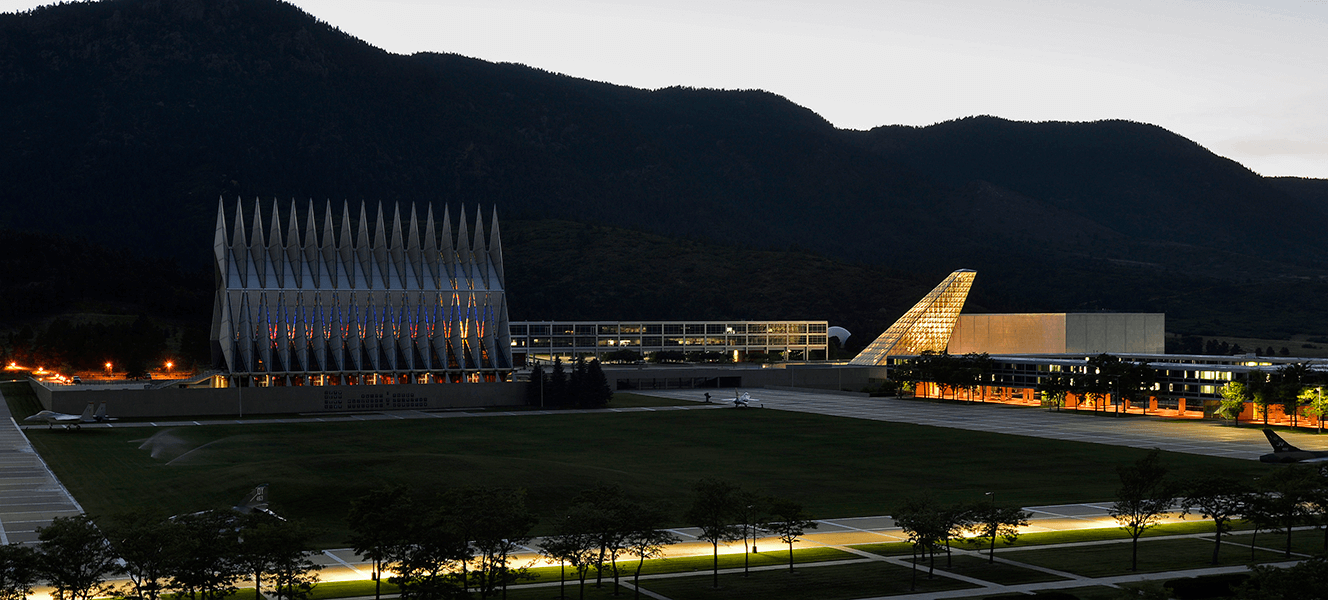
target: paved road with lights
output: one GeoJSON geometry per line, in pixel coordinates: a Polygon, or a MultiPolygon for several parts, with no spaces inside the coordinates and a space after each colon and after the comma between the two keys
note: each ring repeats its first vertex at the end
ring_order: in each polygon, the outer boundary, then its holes
{"type": "MultiPolygon", "coordinates": [[[[1272,451],[1260,429],[1254,426],[1232,427],[1213,421],[1183,420],[1134,415],[1118,417],[1086,414],[1074,411],[1057,412],[1042,408],[988,403],[968,404],[893,398],[871,398],[810,390],[752,389],[753,404],[774,409],[844,417],[913,424],[1142,448],[1159,448],[1163,450],[1213,456],[1254,460],[1272,451]]],[[[1280,433],[1291,444],[1307,449],[1327,448],[1328,440],[1311,433],[1280,433]]],[[[636,392],[644,395],[701,402],[703,390],[657,390],[636,392]]],[[[731,390],[711,392],[717,399],[731,398],[731,390]]]]}
{"type": "Polygon", "coordinates": [[[36,530],[49,524],[54,517],[80,515],[82,509],[55,477],[32,447],[13,419],[2,393],[0,393],[0,544],[34,542],[37,538],[36,530]]]}

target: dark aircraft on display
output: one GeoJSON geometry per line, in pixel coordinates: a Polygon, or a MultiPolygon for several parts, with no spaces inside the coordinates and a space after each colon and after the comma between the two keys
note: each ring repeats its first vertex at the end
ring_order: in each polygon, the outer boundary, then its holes
{"type": "MultiPolygon", "coordinates": [[[[229,514],[225,521],[236,524],[240,522],[236,513],[240,515],[246,515],[254,513],[262,513],[282,521],[287,520],[268,508],[268,484],[262,484],[255,487],[253,491],[238,504],[231,507],[229,512],[222,508],[222,513],[229,514]]],[[[191,514],[196,516],[216,512],[210,509],[196,512],[191,514]]],[[[175,515],[170,518],[175,519],[183,515],[175,515]]]]}
{"type": "Polygon", "coordinates": [[[49,410],[43,410],[24,419],[24,423],[48,423],[48,429],[60,424],[66,429],[80,429],[82,423],[101,422],[107,422],[117,420],[106,415],[106,404],[103,400],[94,415],[93,402],[89,402],[81,415],[76,415],[61,413],[49,410]]]}
{"type": "Polygon", "coordinates": [[[1270,429],[1264,429],[1263,431],[1273,448],[1274,453],[1262,455],[1259,460],[1266,463],[1322,462],[1328,460],[1328,451],[1309,451],[1301,450],[1290,444],[1283,439],[1270,429]]]}
{"type": "Polygon", "coordinates": [[[267,492],[268,484],[261,484],[254,489],[241,503],[233,507],[234,510],[242,514],[250,514],[256,512],[262,513],[283,521],[287,520],[268,509],[267,492]]]}

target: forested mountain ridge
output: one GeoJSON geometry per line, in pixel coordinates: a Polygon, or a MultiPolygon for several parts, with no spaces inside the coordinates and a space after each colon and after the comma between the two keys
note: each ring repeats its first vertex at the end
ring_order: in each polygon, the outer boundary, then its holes
{"type": "MultiPolygon", "coordinates": [[[[824,258],[866,266],[859,276],[870,277],[883,265],[915,282],[962,267],[979,269],[976,303],[992,310],[1162,310],[1191,329],[1231,303],[1201,291],[1255,285],[1267,295],[1282,290],[1293,296],[1328,273],[1328,250],[1315,236],[1328,222],[1325,205],[1277,180],[1265,179],[1162,128],[1133,122],[1021,123],[981,116],[924,127],[882,127],[867,132],[838,130],[815,113],[768,92],[675,88],[647,91],[447,54],[394,55],[372,47],[279,0],[102,0],[0,15],[0,227],[61,232],[206,266],[218,200],[280,202],[358,201],[497,206],[501,220],[524,221],[547,235],[576,221],[653,233],[736,248],[812,251],[824,258]]],[[[531,289],[513,281],[513,314],[552,315],[558,303],[551,288],[531,289]]],[[[860,320],[882,327],[912,301],[844,297],[844,306],[883,306],[860,320]]],[[[549,246],[539,261],[550,266],[603,259],[573,247],[549,246]]],[[[606,319],[630,313],[629,306],[620,289],[597,295],[606,319]]],[[[602,291],[611,272],[566,281],[564,290],[602,291]]],[[[665,286],[657,289],[661,307],[692,290],[665,286]]],[[[1296,326],[1328,334],[1328,318],[1317,317],[1296,326]]],[[[737,304],[712,313],[733,319],[753,311],[737,304]]],[[[631,254],[632,247],[587,244],[582,247],[631,254]]],[[[658,241],[641,241],[636,252],[662,252],[658,241]]],[[[788,286],[817,286],[812,273],[788,286]]]]}

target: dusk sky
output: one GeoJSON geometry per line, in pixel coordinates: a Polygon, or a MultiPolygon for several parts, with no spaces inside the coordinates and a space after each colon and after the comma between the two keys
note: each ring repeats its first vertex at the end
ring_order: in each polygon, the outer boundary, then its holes
{"type": "MultiPolygon", "coordinates": [[[[399,54],[426,51],[455,53],[496,62],[515,62],[573,76],[650,89],[675,85],[772,91],[815,111],[840,128],[864,129],[887,124],[924,125],[981,113],[1027,121],[1123,119],[1158,124],[1265,175],[1328,176],[1328,0],[1242,2],[1159,0],[1072,1],[724,0],[559,0],[295,0],[304,10],[374,45],[399,54]]],[[[31,0],[0,0],[0,11],[23,10],[46,2],[31,0]]]]}

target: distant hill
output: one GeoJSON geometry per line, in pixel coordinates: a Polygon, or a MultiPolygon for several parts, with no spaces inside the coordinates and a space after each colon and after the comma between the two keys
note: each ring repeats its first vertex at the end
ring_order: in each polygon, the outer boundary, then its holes
{"type": "Polygon", "coordinates": [[[1328,180],[1320,179],[1293,177],[1277,177],[1267,179],[1273,186],[1311,206],[1316,208],[1322,212],[1328,213],[1328,180]]]}
{"type": "MultiPolygon", "coordinates": [[[[537,256],[512,254],[512,263],[559,257],[560,292],[512,299],[532,314],[625,314],[649,305],[672,310],[698,294],[694,286],[669,286],[685,261],[621,261],[623,248],[583,240],[582,223],[650,241],[651,252],[685,255],[694,244],[821,257],[823,267],[875,277],[885,268],[909,281],[929,281],[961,266],[980,270],[976,303],[991,310],[1167,310],[1172,323],[1196,328],[1233,302],[1183,290],[1252,285],[1296,294],[1328,274],[1328,249],[1316,236],[1328,223],[1324,203],[1283,181],[1265,179],[1162,128],[1136,122],[1021,123],[981,116],[924,127],[881,127],[868,132],[837,130],[813,112],[768,92],[683,89],[641,90],[447,54],[394,55],[370,46],[279,0],[102,0],[0,15],[0,227],[59,233],[178,259],[190,269],[206,265],[218,198],[264,198],[497,205],[503,222],[531,222],[548,238],[580,240],[537,256]],[[651,296],[614,296],[606,279],[654,284],[651,296]],[[673,269],[640,281],[634,268],[673,269]]],[[[867,311],[890,304],[874,284],[836,288],[840,304],[807,309],[867,311]]],[[[705,304],[704,314],[735,318],[764,310],[758,298],[705,304]]],[[[728,271],[716,282],[739,291],[765,271],[728,271]]],[[[819,285],[816,268],[784,283],[793,294],[819,285]]],[[[1328,335],[1328,315],[1284,325],[1328,335]]],[[[1281,312],[1239,325],[1260,330],[1284,326],[1281,312]]]]}

